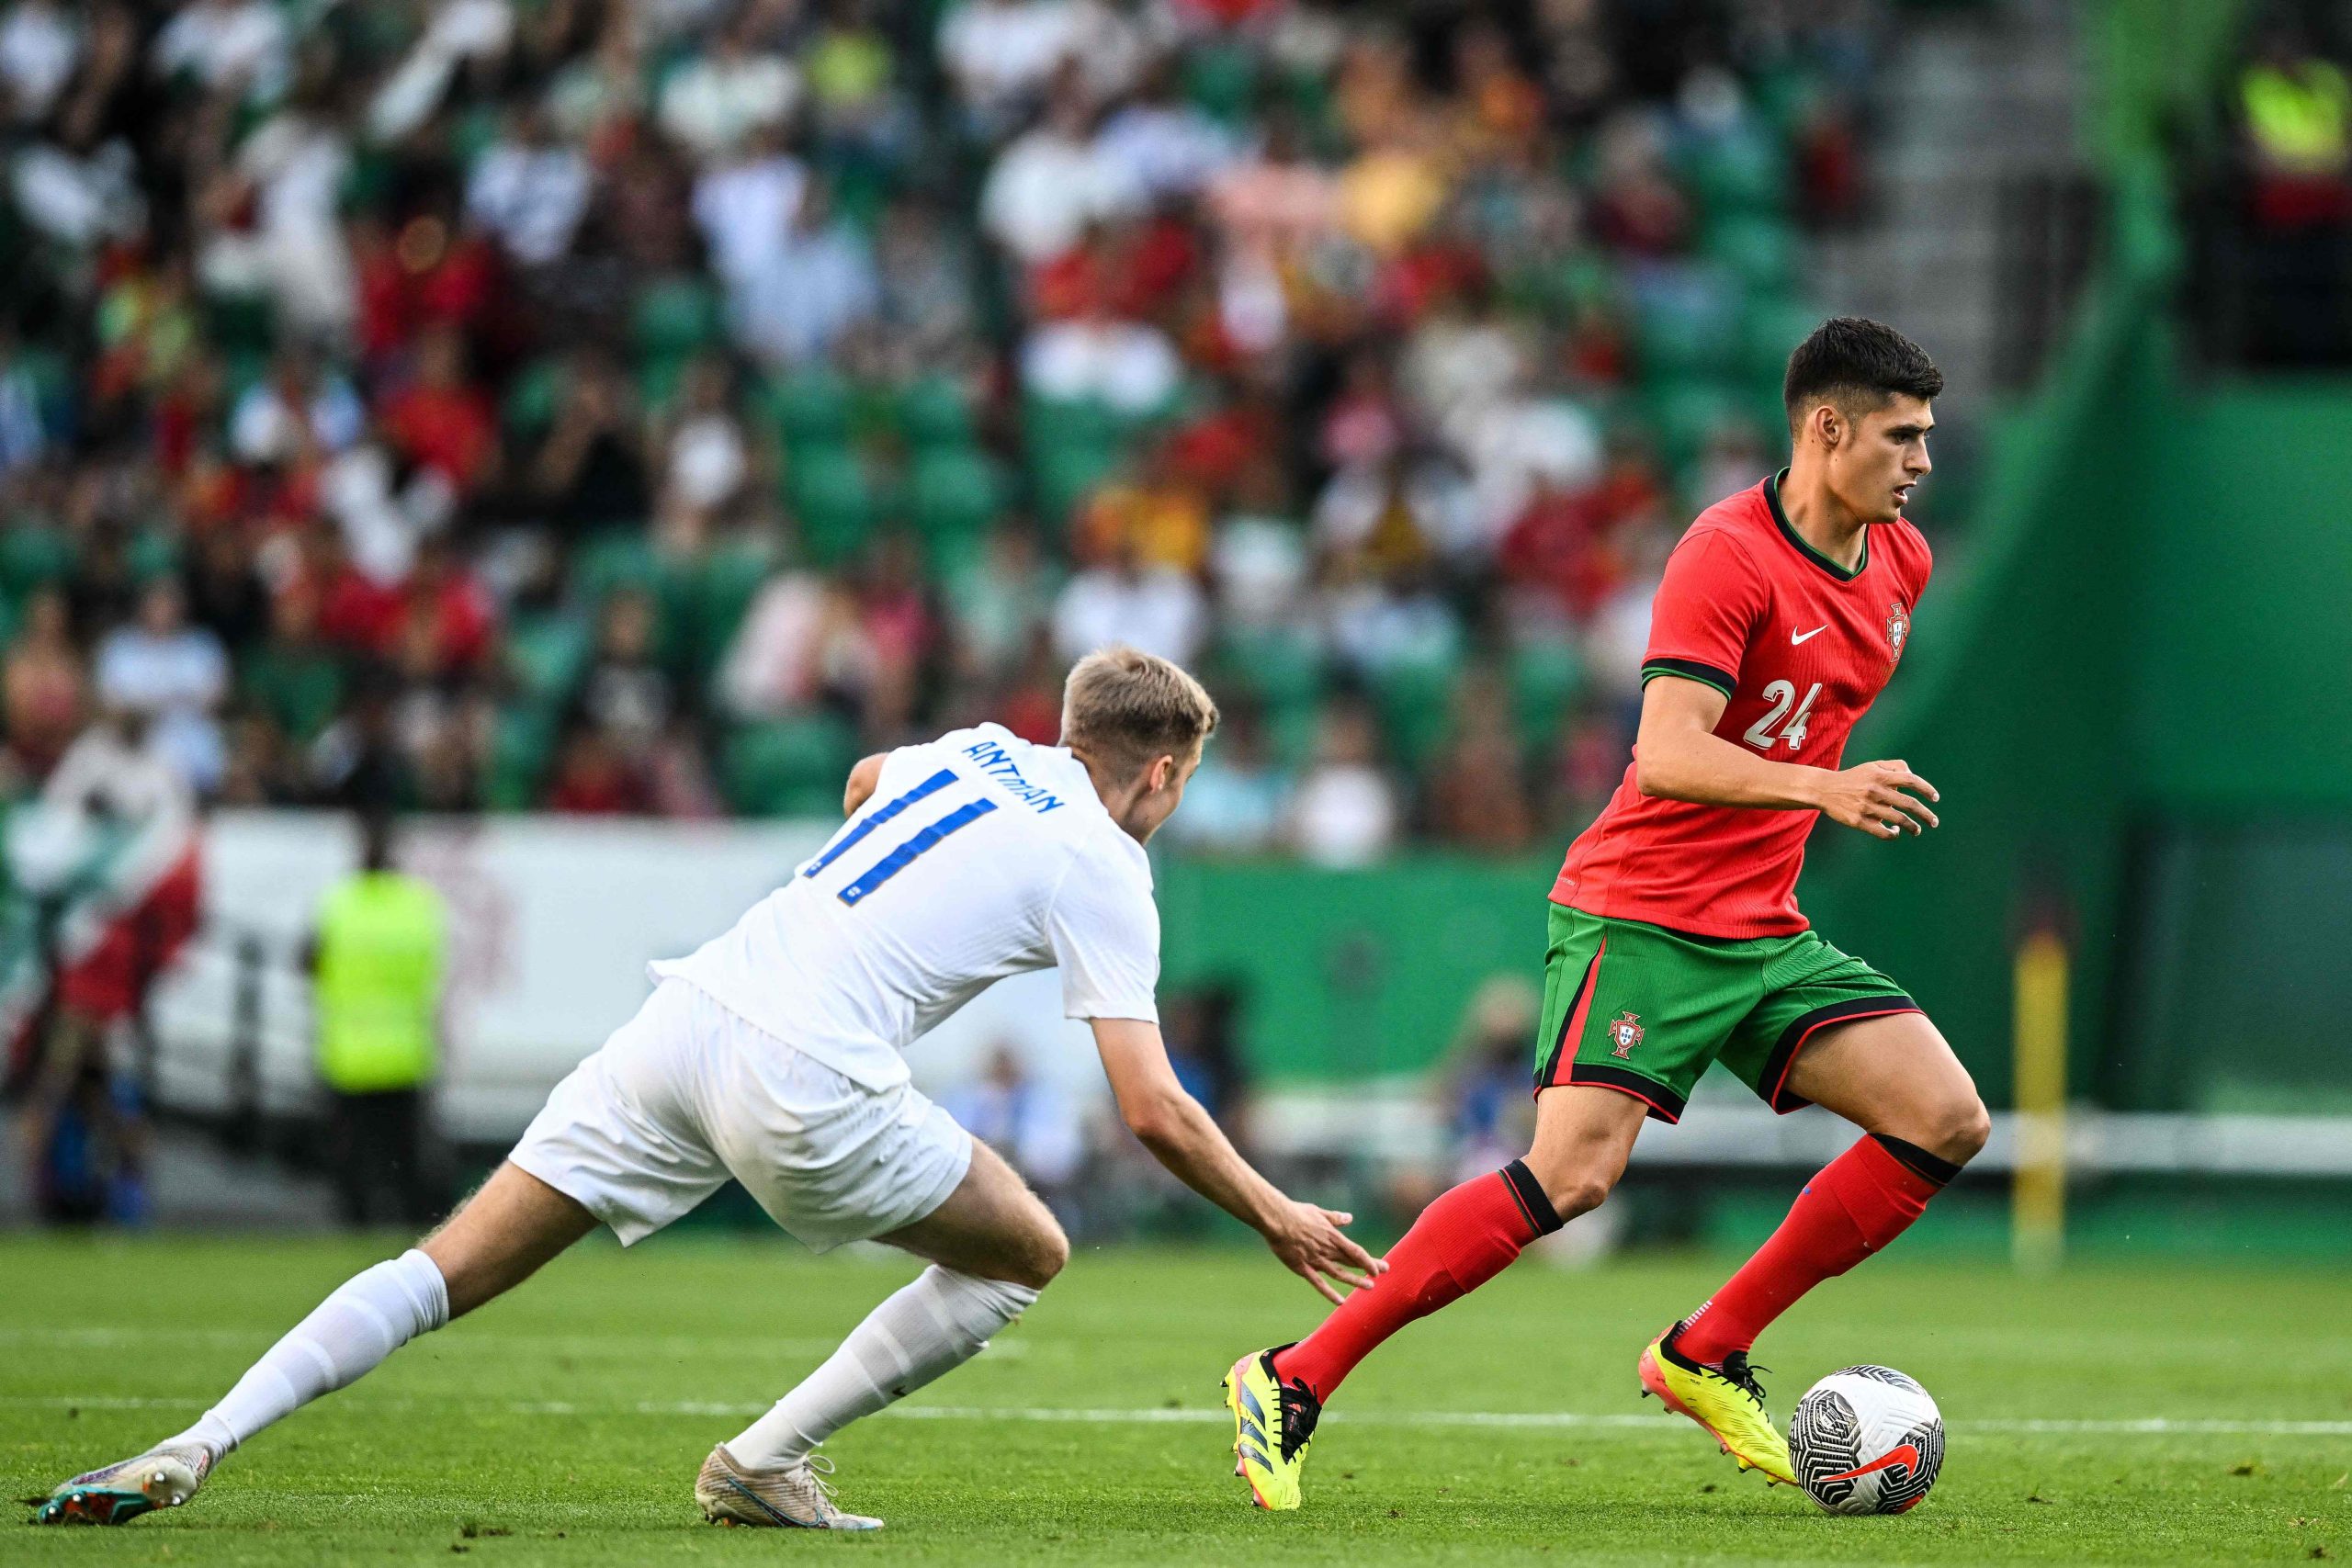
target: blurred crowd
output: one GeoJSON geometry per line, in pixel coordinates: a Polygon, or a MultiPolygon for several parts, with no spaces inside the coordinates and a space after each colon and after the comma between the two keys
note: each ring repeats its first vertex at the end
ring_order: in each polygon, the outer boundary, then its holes
{"type": "Polygon", "coordinates": [[[1656,573],[1688,515],[1776,465],[1781,361],[1814,320],[1801,288],[1806,230],[1849,220],[1865,197],[1860,102],[1880,21],[1873,0],[1535,0],[1373,5],[1278,0],[15,0],[0,17],[0,643],[10,787],[35,789],[92,723],[164,763],[199,802],[696,816],[831,809],[856,754],[983,716],[1050,740],[1068,660],[1118,637],[1200,667],[1230,718],[1173,830],[1196,850],[1359,863],[1409,838],[1500,852],[1558,836],[1614,784],[1656,573]]]}

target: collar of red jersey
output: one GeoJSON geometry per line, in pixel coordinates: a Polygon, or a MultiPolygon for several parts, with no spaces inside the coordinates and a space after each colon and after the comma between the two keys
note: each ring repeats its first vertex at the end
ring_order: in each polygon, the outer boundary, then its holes
{"type": "Polygon", "coordinates": [[[1770,515],[1783,537],[1808,560],[1841,582],[1852,582],[1867,570],[1869,563],[1869,531],[1865,527],[1862,552],[1855,567],[1849,570],[1811,546],[1794,527],[1785,513],[1781,499],[1780,487],[1790,470],[1784,468],[1763,481],[1762,488],[1770,515]]]}

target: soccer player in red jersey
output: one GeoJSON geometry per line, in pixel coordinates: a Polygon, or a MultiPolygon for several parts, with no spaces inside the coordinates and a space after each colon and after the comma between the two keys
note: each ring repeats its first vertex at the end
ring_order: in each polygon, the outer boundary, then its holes
{"type": "Polygon", "coordinates": [[[1781,1228],[1717,1292],[1642,1350],[1636,1365],[1644,1388],[1702,1426],[1742,1466],[1792,1482],[1789,1453],[1747,1362],[1757,1335],[1808,1290],[1890,1244],[1983,1145],[1990,1123],[1970,1077],[1943,1038],[1896,983],[1815,934],[1793,899],[1805,840],[1817,817],[1885,840],[1935,827],[1935,790],[1900,759],[1842,765],[1848,734],[1900,664],[1930,570],[1929,547],[1901,512],[1930,467],[1927,447],[1942,377],[1917,344],[1881,323],[1846,317],[1826,321],[1792,353],[1783,387],[1793,446],[1788,468],[1704,511],[1672,552],[1655,599],[1634,759],[1600,818],[1572,845],[1552,893],[1544,1022],[1537,1044],[1537,1133],[1525,1157],[1438,1197],[1387,1257],[1387,1273],[1356,1292],[1303,1342],[1242,1358],[1227,1378],[1239,1472],[1262,1507],[1296,1508],[1305,1450],[1322,1406],[1351,1370],[1386,1337],[1492,1279],[1538,1236],[1601,1204],[1619,1179],[1645,1117],[1675,1122],[1698,1076],[1718,1059],[1779,1112],[1817,1102],[1850,1120],[1865,1135],[1805,1186],[1781,1228]]]}

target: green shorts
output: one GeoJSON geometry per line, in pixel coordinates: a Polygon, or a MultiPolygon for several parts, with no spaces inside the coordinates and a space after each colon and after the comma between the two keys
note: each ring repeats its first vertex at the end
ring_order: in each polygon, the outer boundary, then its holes
{"type": "Polygon", "coordinates": [[[1786,936],[1736,940],[1691,935],[1636,921],[1602,918],[1555,904],[1551,905],[1543,1018],[1537,1046],[1536,1089],[1569,1084],[1606,1087],[1645,1100],[1653,1117],[1678,1122],[1693,1087],[1711,1063],[1718,1060],[1777,1111],[1787,1112],[1809,1103],[1785,1087],[1797,1051],[1814,1032],[1836,1022],[1921,1010],[1894,983],[1862,961],[1842,953],[1810,930],[1786,936]]]}

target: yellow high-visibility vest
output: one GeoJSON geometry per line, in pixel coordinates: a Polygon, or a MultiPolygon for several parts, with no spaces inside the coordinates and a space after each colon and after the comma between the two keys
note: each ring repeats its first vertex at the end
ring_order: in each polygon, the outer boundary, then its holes
{"type": "Polygon", "coordinates": [[[322,911],[313,992],[319,1070],[328,1086],[338,1092],[359,1093],[418,1087],[432,1076],[436,1059],[436,1018],[444,973],[447,919],[444,902],[428,883],[396,872],[360,872],[332,890],[322,911]]]}
{"type": "Polygon", "coordinates": [[[2264,65],[2248,68],[2241,81],[2242,100],[2249,131],[2269,159],[2283,166],[2315,175],[2343,170],[2349,150],[2347,131],[2352,130],[2352,93],[2342,72],[2325,62],[2312,62],[2294,74],[2264,65]]]}

